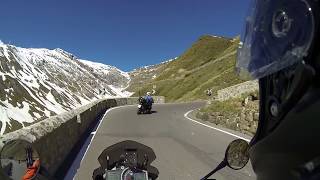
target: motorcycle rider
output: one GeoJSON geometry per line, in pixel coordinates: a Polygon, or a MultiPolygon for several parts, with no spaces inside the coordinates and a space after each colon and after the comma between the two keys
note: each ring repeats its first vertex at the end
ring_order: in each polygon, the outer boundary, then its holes
{"type": "Polygon", "coordinates": [[[154,102],[154,101],[151,95],[151,92],[147,92],[145,98],[147,106],[151,108],[149,109],[152,109],[152,105],[154,102]]]}
{"type": "Polygon", "coordinates": [[[304,180],[320,179],[320,89],[320,53],[319,48],[320,42],[319,38],[320,2],[316,0],[252,0],[245,24],[245,30],[241,38],[237,61],[237,71],[240,76],[253,79],[259,79],[260,97],[260,114],[257,132],[250,143],[251,147],[249,151],[252,166],[259,180],[299,180],[304,180]]]}

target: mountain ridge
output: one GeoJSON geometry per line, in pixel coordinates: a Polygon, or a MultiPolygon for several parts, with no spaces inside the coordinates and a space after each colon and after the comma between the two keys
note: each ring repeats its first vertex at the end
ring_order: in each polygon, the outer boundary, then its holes
{"type": "Polygon", "coordinates": [[[0,43],[0,135],[29,125],[49,117],[78,107],[86,104],[94,100],[106,97],[113,97],[117,96],[121,97],[131,95],[123,89],[128,86],[130,79],[128,74],[112,66],[99,64],[99,66],[95,63],[79,59],[73,54],[58,48],[52,50],[43,48],[23,48],[0,43]],[[108,74],[101,70],[109,70],[108,74]]]}

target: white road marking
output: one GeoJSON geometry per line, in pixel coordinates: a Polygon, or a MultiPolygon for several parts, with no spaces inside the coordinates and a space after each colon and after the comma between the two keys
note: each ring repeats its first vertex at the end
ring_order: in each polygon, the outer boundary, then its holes
{"type": "Polygon", "coordinates": [[[204,126],[218,131],[232,136],[237,138],[242,139],[248,142],[250,142],[250,140],[246,138],[239,136],[229,132],[216,128],[200,122],[192,119],[193,118],[188,117],[188,114],[192,112],[193,111],[195,110],[191,110],[187,112],[184,115],[185,118],[193,122],[204,126]]]}
{"type": "Polygon", "coordinates": [[[99,128],[107,114],[111,111],[117,109],[129,106],[137,106],[135,105],[126,105],[122,106],[119,106],[107,109],[107,110],[104,115],[101,119],[97,128],[96,131],[95,131],[91,133],[93,136],[91,139],[89,144],[80,162],[80,165],[82,161],[84,157],[85,157],[88,150],[96,134],[97,131],[98,133],[99,128]]]}

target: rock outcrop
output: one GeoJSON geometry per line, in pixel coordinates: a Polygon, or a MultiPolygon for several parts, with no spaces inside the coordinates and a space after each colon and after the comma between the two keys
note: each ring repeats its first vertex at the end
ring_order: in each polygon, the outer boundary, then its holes
{"type": "Polygon", "coordinates": [[[196,113],[196,117],[202,120],[210,122],[220,126],[224,127],[241,132],[246,134],[252,136],[256,133],[257,125],[258,127],[259,111],[259,105],[258,94],[254,93],[249,94],[247,96],[239,98],[232,98],[226,101],[218,101],[214,102],[196,113]],[[210,106],[214,106],[219,104],[219,108],[214,108],[214,110],[210,110],[210,106]]]}

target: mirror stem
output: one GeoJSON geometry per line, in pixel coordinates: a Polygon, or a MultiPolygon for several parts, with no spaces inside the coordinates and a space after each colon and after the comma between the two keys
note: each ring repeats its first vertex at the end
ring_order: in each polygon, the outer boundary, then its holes
{"type": "Polygon", "coordinates": [[[206,180],[212,175],[216,172],[223,168],[227,166],[227,164],[226,160],[223,160],[217,167],[204,177],[200,180],[206,180]]]}

